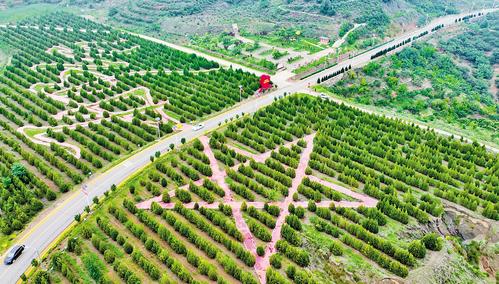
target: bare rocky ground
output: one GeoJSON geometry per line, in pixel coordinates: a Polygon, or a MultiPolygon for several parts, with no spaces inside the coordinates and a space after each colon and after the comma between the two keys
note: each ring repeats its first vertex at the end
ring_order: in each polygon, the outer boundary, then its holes
{"type": "MultiPolygon", "coordinates": [[[[452,236],[463,240],[463,243],[468,243],[474,240],[482,243],[480,262],[480,272],[467,263],[465,256],[459,254],[458,249],[450,240],[446,239],[443,249],[437,252],[427,250],[427,255],[420,265],[411,271],[408,277],[404,279],[394,277],[368,260],[364,258],[363,268],[356,267],[354,274],[346,268],[351,261],[343,257],[339,260],[334,258],[319,244],[307,243],[307,248],[313,252],[310,267],[316,277],[321,278],[325,277],[329,280],[334,279],[335,283],[379,283],[383,284],[410,283],[418,284],[423,283],[436,283],[440,284],[449,283],[496,283],[496,274],[499,270],[499,222],[486,219],[476,213],[454,204],[447,203],[443,214],[440,218],[436,218],[426,225],[416,224],[407,226],[397,234],[400,238],[409,241],[416,238],[421,238],[425,233],[435,232],[443,237],[452,236]],[[482,277],[476,274],[482,272],[482,277]]],[[[465,253],[462,249],[460,253],[465,253]]],[[[354,251],[355,255],[359,253],[354,251]]]]}
{"type": "Polygon", "coordinates": [[[464,257],[458,253],[456,249],[451,242],[446,241],[443,249],[438,252],[429,252],[424,261],[424,265],[415,269],[410,273],[408,278],[404,280],[404,283],[496,283],[496,274],[499,270],[499,255],[497,251],[499,239],[499,222],[486,219],[477,214],[457,205],[447,203],[443,216],[435,219],[427,225],[417,225],[412,227],[408,227],[406,232],[401,233],[403,237],[411,238],[420,237],[425,233],[434,232],[439,234],[443,237],[452,236],[462,239],[464,243],[468,243],[474,240],[482,243],[480,262],[480,271],[487,271],[488,277],[481,277],[477,276],[471,265],[468,265],[464,257]]]}

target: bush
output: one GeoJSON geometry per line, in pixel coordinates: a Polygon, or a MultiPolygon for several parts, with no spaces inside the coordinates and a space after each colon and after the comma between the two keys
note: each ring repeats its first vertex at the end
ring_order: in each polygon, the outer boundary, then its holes
{"type": "Polygon", "coordinates": [[[248,223],[248,227],[255,237],[265,242],[269,242],[271,240],[272,236],[270,232],[264,226],[257,222],[251,219],[246,223],[248,223]]]}
{"type": "Polygon", "coordinates": [[[52,201],[56,199],[56,194],[55,192],[51,190],[47,190],[46,195],[48,201],[52,201]]]}
{"type": "Polygon", "coordinates": [[[290,282],[283,276],[277,271],[272,268],[268,268],[266,272],[266,283],[273,284],[289,284],[290,282]]]}
{"type": "Polygon", "coordinates": [[[377,221],[372,219],[366,218],[361,221],[361,225],[366,229],[371,232],[375,234],[377,234],[379,229],[377,221]]]}
{"type": "Polygon", "coordinates": [[[424,244],[426,248],[435,251],[439,251],[442,249],[443,245],[443,240],[440,236],[439,238],[435,233],[428,233],[430,234],[426,234],[421,240],[423,244],[424,244]]]}
{"type": "Polygon", "coordinates": [[[309,265],[310,261],[309,254],[304,250],[291,246],[287,241],[283,240],[279,240],[276,244],[276,249],[290,259],[302,267],[305,267],[309,265]]]}
{"type": "Polygon", "coordinates": [[[192,201],[192,199],[191,195],[188,191],[180,189],[177,189],[175,192],[175,196],[183,203],[188,203],[192,201]]]}
{"type": "Polygon", "coordinates": [[[279,206],[274,205],[270,205],[267,203],[265,203],[264,208],[264,210],[270,214],[275,217],[278,217],[280,214],[280,210],[279,206]]]}
{"type": "Polygon", "coordinates": [[[131,254],[132,253],[134,249],[132,245],[130,243],[126,242],[123,246],[124,249],[127,254],[131,254]]]}
{"type": "Polygon", "coordinates": [[[282,256],[279,254],[277,253],[270,256],[270,262],[271,266],[277,269],[280,269],[282,266],[282,256]]]}
{"type": "Polygon", "coordinates": [[[169,203],[171,199],[170,198],[169,192],[168,191],[164,191],[166,192],[163,192],[162,197],[162,202],[167,203],[169,203]]]}
{"type": "Polygon", "coordinates": [[[329,245],[329,250],[332,254],[336,256],[340,256],[343,255],[343,247],[338,241],[334,240],[333,239],[329,245]]]}
{"type": "Polygon", "coordinates": [[[307,209],[311,212],[315,212],[317,208],[317,206],[315,202],[311,200],[308,203],[307,209]]]}
{"type": "Polygon", "coordinates": [[[413,256],[421,259],[425,257],[426,253],[426,248],[422,241],[418,240],[413,240],[409,245],[408,250],[413,256]]]}
{"type": "Polygon", "coordinates": [[[260,256],[264,256],[265,252],[265,250],[262,246],[258,246],[256,252],[257,250],[257,254],[260,256]]]}

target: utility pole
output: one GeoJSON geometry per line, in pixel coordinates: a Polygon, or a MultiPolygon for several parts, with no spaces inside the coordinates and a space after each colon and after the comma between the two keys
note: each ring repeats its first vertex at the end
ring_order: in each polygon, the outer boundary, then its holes
{"type": "Polygon", "coordinates": [[[243,101],[242,100],[243,86],[241,85],[239,85],[240,93],[240,98],[239,102],[243,101]]]}

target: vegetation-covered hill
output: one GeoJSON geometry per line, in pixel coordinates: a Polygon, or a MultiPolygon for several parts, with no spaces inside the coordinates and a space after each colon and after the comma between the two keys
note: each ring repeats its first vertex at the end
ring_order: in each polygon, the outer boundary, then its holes
{"type": "Polygon", "coordinates": [[[428,43],[419,43],[407,48],[396,54],[371,63],[359,70],[352,71],[341,80],[329,88],[333,93],[353,100],[359,103],[394,109],[400,112],[407,112],[424,121],[441,121],[467,129],[474,133],[479,137],[497,145],[499,141],[499,105],[497,95],[497,67],[499,56],[497,49],[499,22],[498,13],[493,13],[482,19],[462,26],[459,31],[447,34],[440,40],[434,38],[428,43]]]}
{"type": "Polygon", "coordinates": [[[428,281],[480,283],[493,280],[480,270],[483,258],[493,260],[490,251],[498,241],[494,234],[499,216],[498,197],[498,158],[477,144],[466,144],[452,138],[439,136],[433,132],[306,95],[293,95],[280,100],[250,116],[244,117],[158,158],[148,167],[117,188],[113,187],[102,200],[95,199],[95,212],[79,224],[42,265],[31,281],[67,279],[75,283],[98,282],[159,283],[258,283],[257,275],[265,275],[268,283],[332,283],[340,279],[342,283],[373,282],[386,278],[402,279],[409,277],[414,284],[428,281]],[[470,224],[469,216],[491,223],[487,228],[477,221],[468,232],[461,231],[465,224],[470,224]],[[475,237],[482,241],[471,241],[475,237]]]}
{"type": "MultiPolygon", "coordinates": [[[[227,31],[231,29],[232,23],[237,23],[244,29],[252,33],[269,32],[282,28],[297,28],[309,36],[317,37],[325,35],[335,38],[342,22],[368,23],[368,27],[357,32],[375,34],[382,36],[395,31],[409,24],[423,24],[432,18],[465,10],[470,8],[465,1],[389,0],[371,0],[367,1],[353,0],[334,1],[330,0],[193,0],[175,1],[151,0],[139,1],[117,0],[96,0],[90,1],[68,0],[43,0],[35,2],[57,3],[62,7],[67,5],[87,9],[89,13],[106,22],[153,33],[164,32],[182,36],[186,34],[227,31]]],[[[474,1],[477,8],[494,2],[487,0],[474,1]]],[[[33,3],[33,1],[12,1],[19,5],[33,3]]]]}
{"type": "Polygon", "coordinates": [[[22,229],[45,205],[84,181],[91,175],[97,173],[135,151],[173,132],[177,124],[196,120],[222,110],[252,95],[258,87],[257,77],[252,74],[231,68],[223,69],[217,63],[140,38],[67,13],[56,13],[40,17],[35,17],[18,22],[18,26],[0,27],[1,66],[0,71],[0,198],[0,243],[4,250],[8,236],[22,229]],[[245,88],[241,93],[239,85],[245,88]]]}

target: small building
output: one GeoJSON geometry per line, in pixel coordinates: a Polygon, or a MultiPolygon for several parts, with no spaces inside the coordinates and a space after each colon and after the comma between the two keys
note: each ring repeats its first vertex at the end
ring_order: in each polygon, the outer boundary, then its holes
{"type": "Polygon", "coordinates": [[[232,28],[234,35],[238,36],[239,34],[239,28],[237,24],[235,22],[233,25],[232,23],[232,28]]]}
{"type": "Polygon", "coordinates": [[[323,44],[328,45],[330,41],[331,40],[327,37],[324,36],[320,37],[320,43],[323,44]]]}

